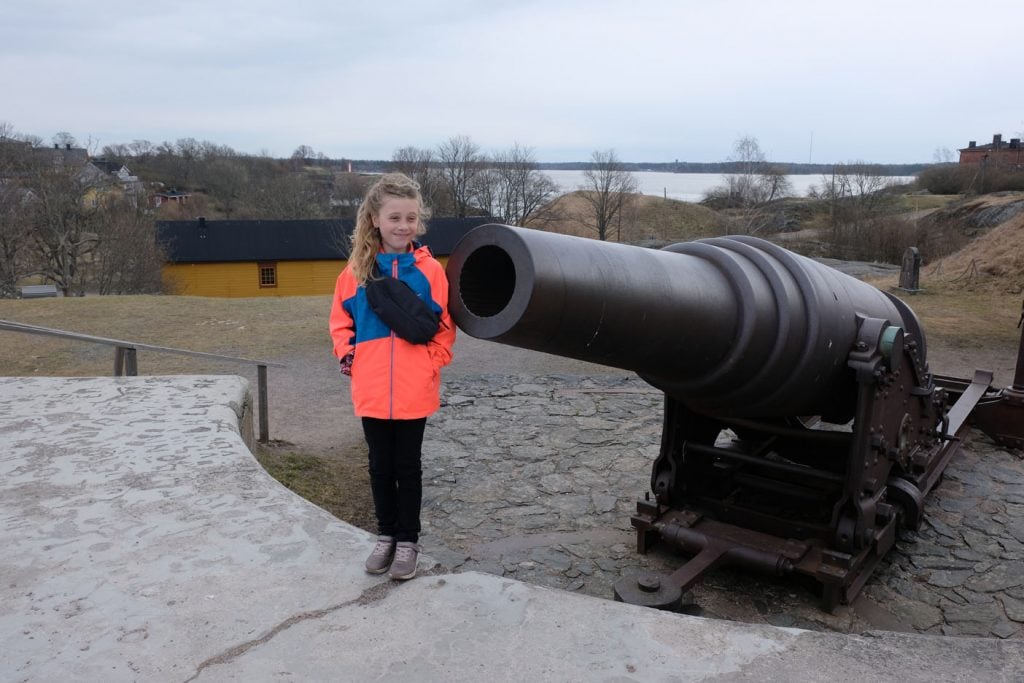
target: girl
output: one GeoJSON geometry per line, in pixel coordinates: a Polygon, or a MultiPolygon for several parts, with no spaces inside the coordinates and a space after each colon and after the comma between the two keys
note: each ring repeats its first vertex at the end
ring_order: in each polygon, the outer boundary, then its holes
{"type": "Polygon", "coordinates": [[[440,369],[451,361],[455,330],[448,312],[448,283],[442,266],[415,238],[424,233],[428,210],[423,206],[418,184],[402,174],[386,174],[369,189],[359,209],[348,264],[337,279],[330,316],[330,331],[335,355],[341,360],[341,373],[351,376],[351,391],[355,414],[361,418],[369,453],[369,470],[379,537],[364,566],[370,574],[389,572],[391,579],[406,580],[416,575],[422,489],[421,448],[426,418],[439,408],[440,369]],[[412,344],[399,337],[371,310],[365,295],[365,283],[372,278],[375,261],[381,275],[402,279],[441,316],[437,334],[426,344],[412,344]]]}

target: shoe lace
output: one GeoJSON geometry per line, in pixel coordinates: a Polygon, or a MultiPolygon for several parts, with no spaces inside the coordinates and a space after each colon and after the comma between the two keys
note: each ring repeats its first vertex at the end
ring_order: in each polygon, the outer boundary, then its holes
{"type": "Polygon", "coordinates": [[[390,554],[391,550],[391,543],[386,541],[377,541],[372,551],[372,555],[379,556],[385,556],[390,554]]]}
{"type": "Polygon", "coordinates": [[[395,560],[401,562],[407,562],[413,560],[416,554],[416,549],[408,546],[398,546],[396,550],[395,560]]]}

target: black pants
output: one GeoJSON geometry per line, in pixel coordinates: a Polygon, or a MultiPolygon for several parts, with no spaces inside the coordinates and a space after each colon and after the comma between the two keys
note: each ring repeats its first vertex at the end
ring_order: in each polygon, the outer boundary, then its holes
{"type": "Polygon", "coordinates": [[[363,417],[362,422],[365,438],[369,448],[369,473],[379,534],[395,537],[396,541],[417,542],[420,530],[420,513],[422,494],[422,479],[421,450],[426,418],[410,420],[389,420],[363,417]]]}

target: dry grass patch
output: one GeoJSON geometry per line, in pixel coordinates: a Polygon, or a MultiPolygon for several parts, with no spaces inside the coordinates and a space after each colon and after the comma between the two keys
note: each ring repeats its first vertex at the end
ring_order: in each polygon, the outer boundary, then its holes
{"type": "Polygon", "coordinates": [[[916,194],[901,194],[898,198],[899,205],[904,211],[911,212],[925,211],[943,208],[962,199],[963,195],[956,194],[948,195],[916,194]]]}
{"type": "Polygon", "coordinates": [[[282,484],[297,494],[349,523],[369,531],[375,531],[376,527],[366,457],[365,448],[355,447],[340,457],[329,458],[314,454],[297,452],[287,444],[272,442],[257,447],[254,455],[267,472],[282,484]]]}
{"type": "MultiPolygon", "coordinates": [[[[331,348],[326,322],[330,304],[329,296],[307,297],[232,299],[171,296],[136,295],[22,300],[0,300],[0,319],[128,341],[253,359],[286,361],[290,354],[331,348]]],[[[8,376],[43,374],[63,376],[107,375],[112,373],[113,350],[109,347],[10,332],[0,332],[0,358],[3,362],[1,373],[8,376]]],[[[146,374],[168,374],[237,371],[241,366],[194,358],[139,351],[139,369],[146,374]]]]}
{"type": "Polygon", "coordinates": [[[922,277],[922,292],[911,295],[896,289],[898,282],[897,275],[866,280],[878,288],[891,292],[906,302],[919,318],[929,338],[941,339],[952,346],[967,348],[986,346],[1014,348],[1020,338],[1017,324],[1021,314],[1021,295],[1002,291],[966,290],[956,283],[922,277]]]}
{"type": "MultiPolygon", "coordinates": [[[[699,204],[638,194],[635,203],[622,216],[621,227],[617,221],[607,237],[611,242],[634,243],[647,241],[668,242],[677,242],[724,234],[728,232],[729,221],[719,213],[699,204]]],[[[597,234],[585,224],[591,210],[581,190],[561,196],[553,202],[550,208],[559,218],[545,225],[547,231],[583,237],[596,238],[597,234]]]]}
{"type": "Polygon", "coordinates": [[[959,251],[938,261],[925,270],[932,280],[972,291],[1001,291],[1019,295],[1024,289],[1024,214],[1014,218],[992,229],[986,234],[976,239],[959,251]]]}

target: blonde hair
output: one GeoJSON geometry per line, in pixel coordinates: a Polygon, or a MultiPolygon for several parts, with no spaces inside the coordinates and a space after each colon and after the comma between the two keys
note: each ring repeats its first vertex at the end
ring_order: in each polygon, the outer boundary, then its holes
{"type": "Polygon", "coordinates": [[[359,208],[355,228],[353,233],[349,265],[358,284],[364,284],[372,272],[375,258],[382,245],[380,233],[373,223],[373,218],[380,212],[384,202],[391,198],[414,199],[419,203],[419,219],[416,232],[417,236],[424,234],[426,230],[425,220],[429,218],[430,212],[423,204],[419,184],[402,173],[387,173],[369,188],[359,208]]]}

